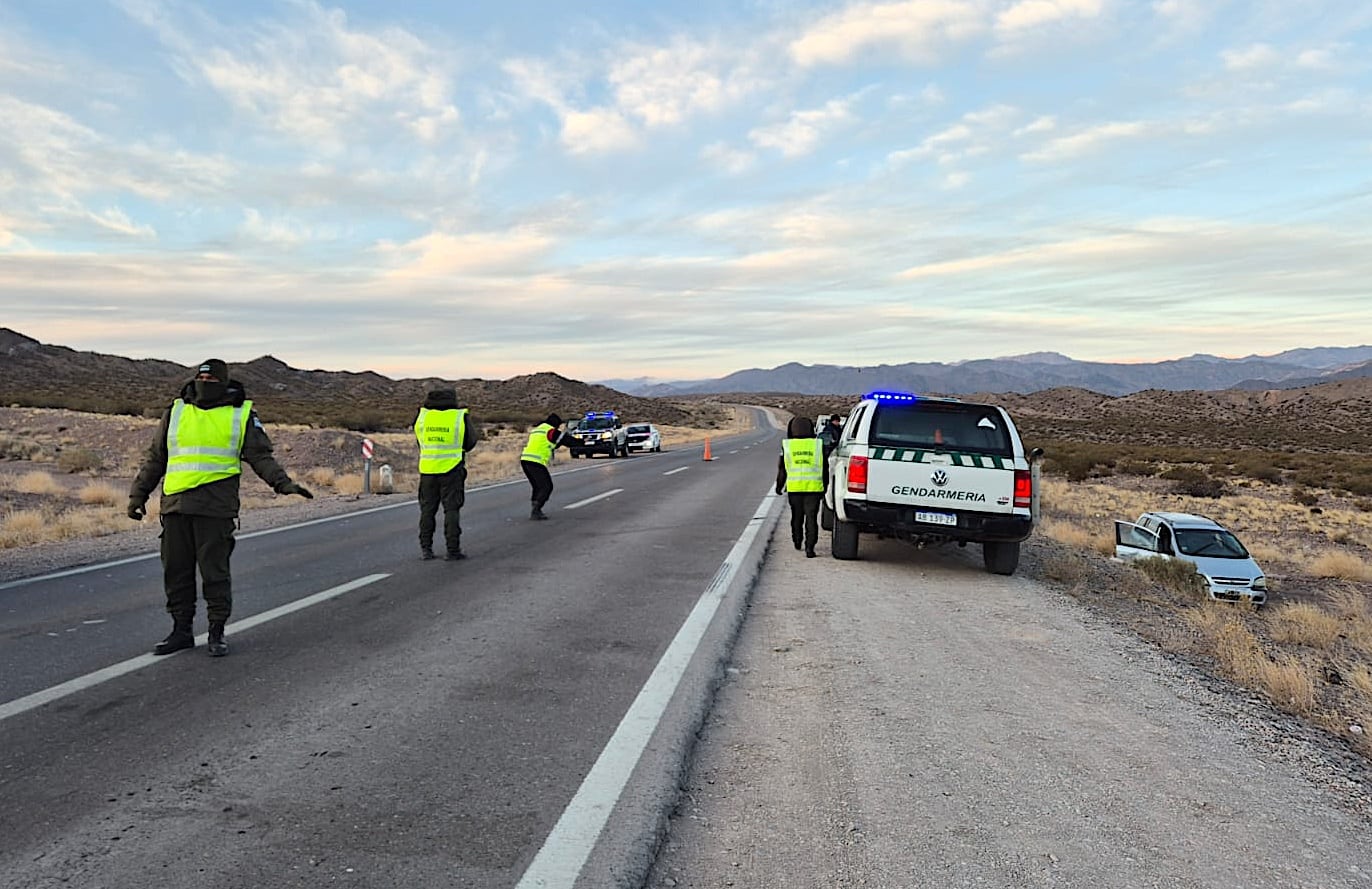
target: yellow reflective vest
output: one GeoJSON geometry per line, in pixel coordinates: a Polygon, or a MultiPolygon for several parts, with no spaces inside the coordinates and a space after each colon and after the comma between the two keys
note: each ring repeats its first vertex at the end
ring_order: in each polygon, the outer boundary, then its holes
{"type": "Polygon", "coordinates": [[[530,434],[528,442],[520,458],[521,462],[531,462],[546,466],[550,463],[554,450],[554,443],[548,439],[548,432],[554,428],[546,422],[537,426],[530,434]]]}
{"type": "Polygon", "coordinates": [[[164,495],[174,494],[241,474],[241,453],[252,403],[249,399],[237,406],[227,405],[204,410],[177,398],[173,403],[168,423],[167,438],[168,459],[163,485],[164,495]]]}
{"type": "Polygon", "coordinates": [[[440,410],[421,408],[414,427],[419,446],[419,473],[431,475],[447,473],[461,464],[464,455],[463,446],[467,409],[454,409],[440,410]]]}
{"type": "Polygon", "coordinates": [[[822,444],[819,438],[812,439],[787,439],[783,441],[783,449],[784,465],[787,473],[786,486],[788,492],[823,492],[823,470],[821,460],[822,444]]]}

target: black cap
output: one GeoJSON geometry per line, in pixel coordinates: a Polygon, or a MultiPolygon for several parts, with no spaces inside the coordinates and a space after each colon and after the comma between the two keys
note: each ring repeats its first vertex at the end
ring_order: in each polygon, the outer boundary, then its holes
{"type": "Polygon", "coordinates": [[[225,383],[229,382],[228,368],[225,362],[219,359],[207,359],[200,364],[196,370],[196,374],[208,374],[214,377],[221,382],[225,383]]]}

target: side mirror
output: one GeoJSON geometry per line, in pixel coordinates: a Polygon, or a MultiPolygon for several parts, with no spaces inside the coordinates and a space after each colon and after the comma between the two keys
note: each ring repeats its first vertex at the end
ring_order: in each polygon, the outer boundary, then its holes
{"type": "Polygon", "coordinates": [[[1029,454],[1028,462],[1032,464],[1043,458],[1044,454],[1043,448],[1039,447],[1034,447],[1029,454]]]}

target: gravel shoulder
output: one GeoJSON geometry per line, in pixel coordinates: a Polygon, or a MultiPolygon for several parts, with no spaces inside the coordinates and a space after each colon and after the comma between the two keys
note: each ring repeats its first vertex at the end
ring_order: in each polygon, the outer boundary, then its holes
{"type": "Polygon", "coordinates": [[[785,520],[779,526],[721,689],[703,731],[648,887],[1162,886],[1348,887],[1372,885],[1372,780],[1366,762],[1290,717],[1174,658],[1059,592],[1026,578],[984,574],[973,549],[916,550],[899,542],[863,540],[864,561],[806,560],[788,545],[785,520]]]}

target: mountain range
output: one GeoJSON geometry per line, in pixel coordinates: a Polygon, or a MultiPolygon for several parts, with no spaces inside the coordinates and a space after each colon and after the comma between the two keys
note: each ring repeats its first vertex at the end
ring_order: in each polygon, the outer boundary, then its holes
{"type": "Polygon", "coordinates": [[[1176,390],[1274,389],[1297,388],[1346,379],[1372,376],[1372,346],[1299,348],[1267,356],[1254,355],[1232,359],[1203,354],[1153,363],[1115,363],[1079,361],[1053,351],[950,363],[928,362],[870,366],[809,365],[792,362],[768,369],[746,369],[717,378],[658,383],[644,378],[603,380],[604,386],[643,397],[667,397],[694,394],[752,393],[853,394],[880,389],[959,395],[974,393],[1027,393],[1068,386],[1116,396],[1153,389],[1176,390]]]}

